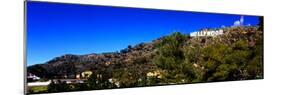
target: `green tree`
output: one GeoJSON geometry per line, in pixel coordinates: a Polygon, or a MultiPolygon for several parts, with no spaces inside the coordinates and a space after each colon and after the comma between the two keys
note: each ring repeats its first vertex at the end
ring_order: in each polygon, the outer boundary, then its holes
{"type": "Polygon", "coordinates": [[[164,73],[164,78],[162,82],[166,82],[164,83],[171,82],[177,82],[186,77],[184,73],[183,74],[182,69],[180,69],[184,63],[184,55],[182,47],[185,43],[184,43],[188,37],[178,32],[174,32],[171,36],[164,37],[162,41],[158,44],[157,48],[158,52],[157,52],[155,57],[154,57],[153,61],[159,69],[161,69],[167,71],[165,75],[164,73]]]}

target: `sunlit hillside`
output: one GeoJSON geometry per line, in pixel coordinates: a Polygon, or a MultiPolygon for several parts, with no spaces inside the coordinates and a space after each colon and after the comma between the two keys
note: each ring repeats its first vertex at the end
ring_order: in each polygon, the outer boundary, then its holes
{"type": "MultiPolygon", "coordinates": [[[[28,72],[42,78],[39,80],[43,81],[52,80],[51,84],[48,85],[48,89],[37,93],[50,92],[73,91],[79,90],[102,89],[132,87],[159,85],[172,84],[191,83],[206,82],[225,81],[238,80],[259,79],[263,79],[263,30],[258,26],[238,26],[236,27],[232,27],[220,28],[223,30],[223,34],[210,37],[211,36],[190,37],[189,34],[183,34],[179,32],[176,32],[168,36],[165,36],[147,43],[141,43],[135,46],[128,46],[128,48],[115,52],[96,54],[94,53],[86,55],[75,55],[67,54],[53,59],[43,64],[32,65],[27,68],[28,72]],[[78,84],[68,83],[61,81],[55,83],[53,80],[76,79],[84,79],[83,82],[78,84]],[[89,76],[80,76],[86,72],[88,72],[89,76]]],[[[35,93],[31,88],[29,93],[35,93]]],[[[30,83],[35,80],[29,80],[30,83]]]]}

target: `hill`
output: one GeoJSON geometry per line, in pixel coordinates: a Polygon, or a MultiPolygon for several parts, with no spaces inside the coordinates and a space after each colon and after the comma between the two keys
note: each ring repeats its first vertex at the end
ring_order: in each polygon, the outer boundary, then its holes
{"type": "Polygon", "coordinates": [[[176,32],[168,36],[164,36],[149,43],[141,43],[135,46],[128,46],[128,48],[116,52],[97,54],[78,55],[68,54],[55,58],[45,63],[33,65],[27,68],[27,72],[34,74],[42,78],[50,79],[57,78],[65,78],[64,75],[68,78],[74,78],[75,75],[84,71],[93,71],[95,75],[100,74],[104,76],[103,78],[107,80],[114,77],[122,87],[127,87],[151,85],[169,84],[178,83],[190,83],[214,81],[242,80],[247,79],[258,79],[263,78],[263,31],[259,29],[259,26],[239,26],[237,27],[231,27],[223,28],[224,34],[213,37],[191,37],[188,35],[176,32]]]}

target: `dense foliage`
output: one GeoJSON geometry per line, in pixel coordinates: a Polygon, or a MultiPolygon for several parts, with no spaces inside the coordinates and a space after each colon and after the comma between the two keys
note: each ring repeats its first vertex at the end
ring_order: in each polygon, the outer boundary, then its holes
{"type": "Polygon", "coordinates": [[[258,79],[263,77],[263,42],[262,31],[258,31],[258,27],[237,27],[233,28],[229,28],[225,29],[225,34],[217,37],[199,37],[191,39],[188,37],[179,33],[176,33],[170,36],[166,37],[159,43],[157,55],[154,59],[154,62],[157,66],[160,69],[164,72],[162,82],[167,83],[186,83],[203,82],[224,81],[237,80],[254,79],[258,79]]]}
{"type": "Polygon", "coordinates": [[[194,37],[176,32],[168,36],[163,37],[153,41],[152,43],[142,43],[135,46],[131,46],[119,52],[103,54],[95,54],[82,56],[66,55],[60,58],[57,58],[48,62],[48,65],[36,65],[28,67],[28,71],[34,74],[47,79],[62,78],[58,76],[75,74],[84,70],[90,70],[94,72],[89,79],[84,83],[78,84],[67,84],[63,82],[60,82],[56,84],[52,82],[48,87],[48,92],[74,91],[78,90],[101,89],[132,87],[158,85],[175,84],[204,82],[227,81],[237,80],[258,79],[263,78],[263,32],[261,28],[257,26],[239,26],[235,27],[223,28],[225,34],[213,37],[194,37]]]}

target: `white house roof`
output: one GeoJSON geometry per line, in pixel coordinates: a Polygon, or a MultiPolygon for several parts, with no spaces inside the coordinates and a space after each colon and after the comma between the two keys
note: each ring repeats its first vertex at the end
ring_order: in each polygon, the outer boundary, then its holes
{"type": "Polygon", "coordinates": [[[50,79],[49,81],[43,82],[32,82],[26,84],[29,86],[45,86],[50,84],[51,83],[50,79]]]}

